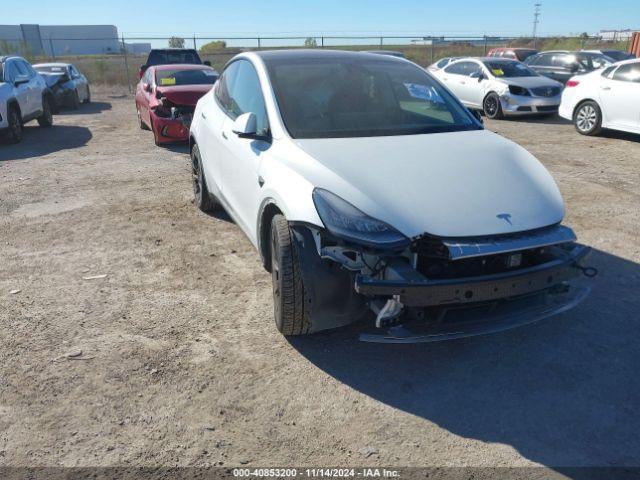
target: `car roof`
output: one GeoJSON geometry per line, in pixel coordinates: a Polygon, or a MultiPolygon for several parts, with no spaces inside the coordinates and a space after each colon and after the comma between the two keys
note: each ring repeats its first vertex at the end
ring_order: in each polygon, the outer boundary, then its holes
{"type": "Polygon", "coordinates": [[[167,64],[165,65],[157,65],[149,67],[157,71],[170,70],[201,70],[206,69],[210,70],[215,71],[215,69],[211,67],[206,65],[194,64],[167,64]]]}
{"type": "Polygon", "coordinates": [[[72,65],[69,63],[53,62],[51,63],[40,63],[32,65],[34,67],[39,67],[37,66],[44,67],[68,67],[72,65]]]}
{"type": "Polygon", "coordinates": [[[407,62],[406,59],[401,58],[390,55],[383,55],[360,52],[335,50],[315,49],[289,49],[285,50],[267,50],[254,52],[250,52],[251,54],[259,57],[266,62],[282,60],[290,60],[315,59],[322,60],[331,59],[348,60],[370,59],[375,55],[377,62],[407,62]]]}

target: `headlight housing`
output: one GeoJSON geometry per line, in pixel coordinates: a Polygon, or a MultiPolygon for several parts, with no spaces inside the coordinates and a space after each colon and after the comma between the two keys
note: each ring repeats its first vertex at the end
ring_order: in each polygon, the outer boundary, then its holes
{"type": "Polygon", "coordinates": [[[514,95],[525,96],[530,96],[530,94],[529,90],[523,87],[515,85],[509,85],[509,92],[514,95]]]}
{"type": "Polygon", "coordinates": [[[372,247],[386,249],[399,249],[408,246],[410,240],[391,226],[379,220],[372,218],[338,196],[324,189],[316,188],[313,192],[312,197],[317,211],[327,230],[336,237],[356,243],[372,247]]]}

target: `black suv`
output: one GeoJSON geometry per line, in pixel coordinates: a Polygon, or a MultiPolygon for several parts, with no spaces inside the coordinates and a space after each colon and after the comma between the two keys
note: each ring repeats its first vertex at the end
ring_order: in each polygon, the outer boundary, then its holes
{"type": "Polygon", "coordinates": [[[211,65],[208,61],[203,62],[195,49],[188,49],[169,48],[165,49],[152,49],[149,54],[146,63],[140,67],[139,75],[141,79],[147,68],[151,66],[171,64],[184,64],[211,65]]]}
{"type": "Polygon", "coordinates": [[[605,67],[613,63],[613,60],[606,56],[598,53],[588,52],[552,51],[547,51],[528,57],[524,62],[533,70],[540,74],[548,77],[565,84],[572,76],[587,73],[594,70],[605,67]]]}

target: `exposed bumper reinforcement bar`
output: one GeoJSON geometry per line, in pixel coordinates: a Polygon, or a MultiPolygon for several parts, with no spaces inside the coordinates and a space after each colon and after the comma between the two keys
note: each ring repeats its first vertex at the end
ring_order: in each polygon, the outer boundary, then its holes
{"type": "Polygon", "coordinates": [[[589,287],[571,288],[566,293],[541,295],[537,302],[532,302],[528,299],[504,302],[489,313],[478,314],[474,321],[473,312],[465,322],[438,325],[437,328],[429,327],[409,327],[402,325],[390,328],[386,333],[362,333],[359,340],[367,342],[399,344],[424,343],[440,341],[494,333],[530,324],[567,311],[575,307],[587,297],[590,291],[589,287]]]}
{"type": "Polygon", "coordinates": [[[544,264],[494,275],[440,280],[429,280],[411,268],[395,267],[394,272],[397,279],[379,279],[364,275],[357,275],[355,281],[355,289],[358,293],[372,297],[381,296],[388,297],[397,295],[400,302],[407,306],[419,307],[457,305],[498,300],[520,296],[548,289],[579,274],[580,270],[576,267],[592,252],[589,247],[576,244],[572,250],[560,252],[558,258],[544,264]]]}

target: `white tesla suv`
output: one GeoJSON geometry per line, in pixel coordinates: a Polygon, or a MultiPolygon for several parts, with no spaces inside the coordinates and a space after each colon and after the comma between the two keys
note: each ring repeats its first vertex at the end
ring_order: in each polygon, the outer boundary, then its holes
{"type": "Polygon", "coordinates": [[[528,323],[569,309],[584,298],[589,289],[569,285],[568,280],[580,272],[595,273],[581,265],[590,248],[576,244],[574,232],[561,224],[564,208],[560,192],[546,169],[523,148],[487,130],[453,95],[424,70],[406,60],[374,54],[320,50],[244,52],[228,62],[215,87],[198,102],[189,134],[196,204],[204,211],[223,206],[260,252],[265,268],[272,273],[276,328],[285,335],[303,334],[344,325],[368,317],[373,333],[362,334],[365,340],[385,342],[429,341],[485,333],[528,323]]]}
{"type": "Polygon", "coordinates": [[[486,58],[468,58],[455,61],[433,73],[440,80],[469,108],[483,110],[487,117],[497,119],[507,116],[539,114],[553,114],[557,112],[561,97],[562,84],[535,72],[519,61],[502,58],[490,57],[486,58]]]}
{"type": "Polygon", "coordinates": [[[559,113],[562,117],[573,121],[578,132],[585,135],[596,135],[604,128],[618,130],[633,133],[640,133],[640,60],[635,59],[617,63],[602,70],[598,70],[585,75],[575,76],[569,80],[563,93],[559,113]]]}

